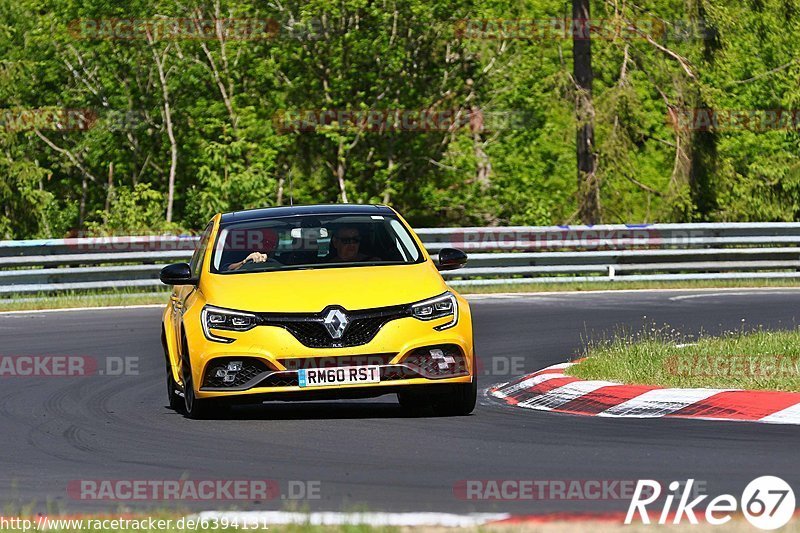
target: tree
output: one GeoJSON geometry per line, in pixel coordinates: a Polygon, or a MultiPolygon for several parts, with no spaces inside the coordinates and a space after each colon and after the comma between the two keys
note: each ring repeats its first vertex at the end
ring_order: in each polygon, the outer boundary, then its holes
{"type": "Polygon", "coordinates": [[[590,4],[589,0],[573,0],[571,26],[573,34],[573,72],[575,87],[575,112],[577,123],[576,145],[578,189],[578,217],[584,224],[595,224],[601,221],[600,202],[600,189],[597,176],[597,157],[595,152],[594,129],[594,120],[595,114],[592,91],[593,79],[590,4]]]}

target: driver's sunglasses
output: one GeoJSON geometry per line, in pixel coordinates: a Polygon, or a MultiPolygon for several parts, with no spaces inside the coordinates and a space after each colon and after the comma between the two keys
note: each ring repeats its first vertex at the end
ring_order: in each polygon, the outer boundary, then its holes
{"type": "Polygon", "coordinates": [[[346,238],[341,238],[339,239],[342,244],[356,244],[360,243],[361,239],[357,237],[344,237],[346,238]]]}

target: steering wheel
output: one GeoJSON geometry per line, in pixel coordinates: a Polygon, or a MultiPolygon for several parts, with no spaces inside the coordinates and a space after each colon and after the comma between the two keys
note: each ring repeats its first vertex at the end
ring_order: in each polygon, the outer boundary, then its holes
{"type": "Polygon", "coordinates": [[[264,267],[281,267],[285,265],[272,257],[268,257],[266,261],[258,263],[251,261],[243,264],[238,270],[246,270],[251,271],[265,269],[264,267]]]}

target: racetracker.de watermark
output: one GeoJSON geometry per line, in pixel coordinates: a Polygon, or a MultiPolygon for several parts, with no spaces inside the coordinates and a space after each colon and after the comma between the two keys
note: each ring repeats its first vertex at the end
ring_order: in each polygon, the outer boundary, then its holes
{"type": "Polygon", "coordinates": [[[199,480],[177,479],[116,479],[84,479],[69,481],[67,487],[68,497],[73,500],[126,501],[263,501],[280,499],[285,500],[321,500],[321,480],[290,480],[283,482],[273,479],[252,480],[248,479],[211,479],[199,480]]]}
{"type": "Polygon", "coordinates": [[[80,108],[44,107],[40,108],[12,108],[0,109],[0,129],[14,133],[34,131],[83,132],[95,129],[104,129],[108,131],[121,131],[133,129],[152,121],[143,110],[119,110],[80,108]]]}
{"type": "Polygon", "coordinates": [[[711,131],[722,132],[745,131],[756,132],[779,131],[800,131],[800,110],[792,109],[722,109],[696,108],[683,110],[673,109],[669,110],[666,117],[666,122],[678,131],[711,131]]]}
{"type": "Polygon", "coordinates": [[[611,40],[622,39],[627,40],[680,41],[715,39],[716,32],[701,20],[668,20],[649,17],[629,20],[596,18],[588,19],[554,18],[526,19],[522,18],[508,19],[462,19],[455,23],[456,36],[467,39],[500,40],[532,40],[536,41],[559,40],[611,40]]]}
{"type": "Polygon", "coordinates": [[[179,17],[160,17],[156,18],[84,18],[72,20],[66,28],[74,39],[97,40],[151,40],[155,41],[162,40],[174,41],[191,40],[250,41],[284,39],[309,40],[320,39],[324,33],[323,25],[319,19],[283,21],[272,18],[201,18],[179,17]]]}
{"type": "Polygon", "coordinates": [[[90,129],[98,119],[95,111],[91,109],[76,109],[56,107],[43,107],[41,108],[12,108],[0,109],[0,128],[8,132],[19,132],[39,130],[44,131],[85,131],[90,129]]]}
{"type": "Polygon", "coordinates": [[[199,237],[191,233],[174,235],[170,234],[136,236],[116,235],[109,233],[101,235],[80,232],[63,240],[64,246],[71,250],[86,252],[141,252],[164,251],[185,251],[190,252],[196,249],[199,237]]]}
{"type": "Polygon", "coordinates": [[[134,356],[121,357],[115,356],[102,357],[67,355],[0,355],[0,378],[57,377],[115,376],[128,376],[139,375],[139,358],[134,356]]]}
{"type": "MultiPolygon", "coordinates": [[[[585,501],[630,500],[635,496],[638,480],[633,479],[629,480],[599,479],[589,480],[515,479],[490,479],[474,480],[459,480],[452,486],[455,499],[474,501],[585,501]]],[[[704,491],[705,483],[700,486],[695,484],[694,491],[704,491]]]]}
{"type": "MultiPolygon", "coordinates": [[[[610,228],[572,227],[565,226],[550,229],[510,228],[479,228],[456,231],[450,236],[449,241],[455,247],[470,250],[492,249],[529,250],[569,248],[594,249],[616,249],[656,248],[665,244],[663,234],[657,229],[645,227],[610,228]]],[[[678,239],[690,239],[692,235],[688,234],[684,236],[677,236],[678,239]]],[[[672,234],[670,244],[676,237],[672,234]]]]}
{"type": "Polygon", "coordinates": [[[467,109],[453,108],[455,109],[326,109],[280,110],[273,117],[273,125],[279,133],[313,132],[322,129],[332,129],[338,131],[380,133],[405,131],[410,132],[492,132],[515,129],[524,129],[532,122],[529,112],[517,110],[502,110],[492,111],[475,108],[467,109]]]}
{"type": "Polygon", "coordinates": [[[704,355],[686,354],[669,356],[664,360],[664,367],[669,374],[682,377],[714,377],[739,378],[744,377],[765,378],[800,377],[800,356],[770,355],[753,356],[732,354],[728,355],[704,355]]]}

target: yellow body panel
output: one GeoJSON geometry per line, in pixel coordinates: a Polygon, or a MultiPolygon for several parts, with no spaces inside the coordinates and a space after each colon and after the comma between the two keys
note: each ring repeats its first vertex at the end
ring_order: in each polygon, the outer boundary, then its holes
{"type": "MultiPolygon", "coordinates": [[[[454,344],[460,347],[466,359],[469,375],[436,379],[417,378],[366,384],[334,385],[313,387],[313,391],[330,389],[397,386],[442,383],[469,383],[474,377],[474,358],[470,309],[467,301],[446,285],[418,237],[408,228],[426,260],[417,264],[333,268],[235,274],[212,274],[209,269],[214,246],[209,246],[204,258],[198,286],[176,287],[163,315],[164,333],[167,351],[176,383],[181,384],[181,332],[174,324],[179,324],[185,334],[196,398],[226,397],[279,392],[307,391],[311,388],[291,387],[260,387],[242,391],[199,391],[207,363],[217,357],[242,356],[259,358],[278,369],[284,369],[277,359],[294,358],[352,356],[393,353],[392,363],[400,361],[412,350],[429,345],[454,344]],[[449,290],[457,297],[459,316],[456,326],[439,332],[434,327],[449,322],[449,317],[425,322],[412,317],[393,320],[385,324],[370,342],[358,346],[343,348],[310,348],[302,344],[287,330],[274,326],[258,326],[246,332],[214,332],[236,340],[230,343],[215,342],[206,338],[201,323],[201,310],[207,305],[249,312],[317,313],[333,304],[350,311],[413,303],[440,295],[449,290]]],[[[210,243],[214,244],[220,219],[219,214],[214,218],[210,243]]]]}

